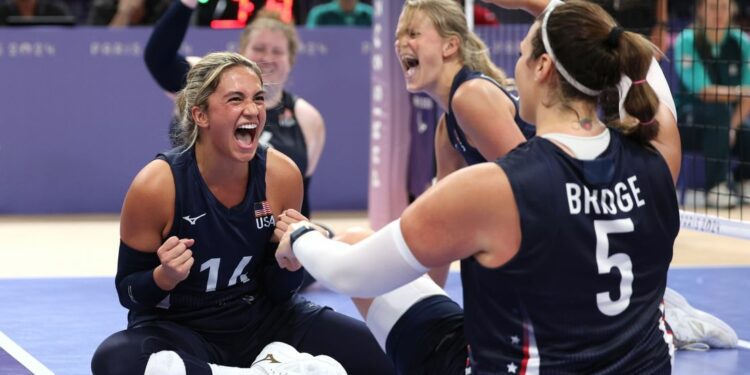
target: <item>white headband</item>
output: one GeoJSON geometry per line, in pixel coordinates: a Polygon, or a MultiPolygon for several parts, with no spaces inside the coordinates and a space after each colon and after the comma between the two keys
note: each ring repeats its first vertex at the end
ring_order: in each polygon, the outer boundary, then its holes
{"type": "Polygon", "coordinates": [[[563,2],[554,0],[548,4],[541,28],[542,32],[542,39],[545,50],[550,56],[553,61],[558,72],[564,77],[567,82],[581,92],[590,96],[598,96],[601,92],[601,90],[594,90],[587,87],[573,78],[558,60],[555,56],[550,44],[547,31],[547,24],[552,11],[558,6],[563,4],[563,2]]]}

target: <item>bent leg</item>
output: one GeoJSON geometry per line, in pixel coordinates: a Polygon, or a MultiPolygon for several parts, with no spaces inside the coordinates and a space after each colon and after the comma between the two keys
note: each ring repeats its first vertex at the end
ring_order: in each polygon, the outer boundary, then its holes
{"type": "Polygon", "coordinates": [[[452,300],[427,275],[408,284],[374,299],[367,314],[367,324],[395,366],[398,374],[464,374],[468,357],[467,344],[463,330],[463,310],[452,300]]]}
{"type": "Polygon", "coordinates": [[[322,311],[316,318],[310,321],[309,328],[299,343],[298,350],[313,355],[326,355],[341,363],[349,375],[366,374],[391,374],[395,373],[392,365],[379,346],[365,324],[361,321],[327,309],[322,311]]]}
{"type": "Polygon", "coordinates": [[[211,352],[210,346],[202,337],[188,329],[173,323],[161,323],[137,327],[118,332],[110,336],[102,342],[96,350],[91,362],[92,374],[144,374],[148,364],[153,371],[155,366],[169,367],[176,374],[183,373],[188,375],[199,374],[212,374],[208,362],[217,361],[216,354],[211,352]],[[180,371],[181,367],[173,356],[162,353],[149,364],[152,354],[165,351],[177,353],[183,364],[184,372],[180,371]]]}

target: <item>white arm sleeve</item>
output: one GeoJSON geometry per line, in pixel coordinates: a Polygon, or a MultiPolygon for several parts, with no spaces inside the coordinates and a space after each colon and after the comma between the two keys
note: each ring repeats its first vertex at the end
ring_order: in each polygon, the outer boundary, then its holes
{"type": "MultiPolygon", "coordinates": [[[[646,78],[649,84],[655,92],[659,99],[660,103],[666,106],[670,111],[674,117],[675,121],[677,120],[676,107],[669,85],[663,72],[657,60],[653,58],[646,78]]],[[[619,108],[620,118],[625,119],[627,115],[624,109],[624,104],[625,98],[632,84],[632,80],[628,77],[623,75],[621,80],[618,86],[620,95],[619,108]]]]}
{"type": "Polygon", "coordinates": [[[317,231],[312,231],[303,235],[294,242],[293,251],[298,260],[314,278],[328,288],[340,293],[355,297],[374,297],[390,291],[418,278],[428,270],[414,256],[404,240],[400,227],[400,219],[391,223],[364,240],[353,245],[328,239],[317,231]]]}

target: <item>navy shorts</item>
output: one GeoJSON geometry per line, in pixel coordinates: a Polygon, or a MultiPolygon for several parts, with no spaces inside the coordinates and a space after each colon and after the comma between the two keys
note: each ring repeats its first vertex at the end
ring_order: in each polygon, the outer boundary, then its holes
{"type": "Polygon", "coordinates": [[[386,341],[386,351],[391,360],[395,364],[397,373],[406,375],[431,374],[462,375],[466,372],[468,354],[467,343],[464,333],[464,313],[461,307],[447,296],[441,295],[436,295],[424,299],[413,305],[397,322],[391,330],[386,341]]]}

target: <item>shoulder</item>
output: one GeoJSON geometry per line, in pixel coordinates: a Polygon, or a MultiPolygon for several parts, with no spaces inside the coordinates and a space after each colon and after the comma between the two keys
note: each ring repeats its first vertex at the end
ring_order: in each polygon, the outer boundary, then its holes
{"type": "Polygon", "coordinates": [[[170,166],[165,160],[159,159],[155,159],[146,165],[135,177],[130,189],[146,192],[157,192],[163,189],[164,183],[169,182],[172,186],[174,182],[170,166]]]}
{"type": "Polygon", "coordinates": [[[135,176],[127,194],[126,200],[134,200],[139,204],[146,206],[160,205],[168,202],[171,204],[174,200],[175,189],[174,187],[175,181],[170,166],[165,160],[155,159],[148,164],[135,176]]]}
{"type": "Polygon", "coordinates": [[[158,245],[162,236],[167,232],[171,225],[171,219],[174,211],[175,195],[174,179],[169,165],[165,160],[156,159],[147,164],[135,177],[126,195],[122,210],[120,224],[121,236],[129,245],[139,249],[148,250],[154,250],[158,245]]]}
{"type": "Polygon", "coordinates": [[[680,32],[675,40],[675,43],[690,44],[692,44],[695,38],[695,34],[694,29],[690,28],[686,28],[681,32],[680,32]]]}
{"type": "Polygon", "coordinates": [[[494,83],[485,79],[478,78],[468,80],[461,84],[457,89],[451,101],[451,106],[454,112],[459,112],[463,109],[475,108],[480,105],[486,109],[495,108],[500,104],[500,108],[507,108],[515,112],[514,103],[502,89],[494,83]],[[495,104],[489,108],[484,106],[488,101],[495,104]]]}
{"type": "Polygon", "coordinates": [[[323,120],[322,116],[318,110],[311,104],[305,100],[298,97],[295,102],[294,107],[294,112],[300,125],[307,128],[323,128],[323,120]]]}
{"type": "Polygon", "coordinates": [[[301,172],[293,161],[288,157],[280,152],[273,149],[268,149],[267,153],[266,176],[265,175],[267,197],[274,209],[275,214],[279,214],[288,208],[292,208],[299,211],[301,206],[303,193],[303,181],[301,172]]]}
{"type": "Polygon", "coordinates": [[[322,117],[319,111],[310,103],[304,99],[299,97],[294,97],[294,110],[295,114],[298,118],[302,116],[305,117],[313,116],[316,117],[322,117]]]}
{"type": "Polygon", "coordinates": [[[274,188],[282,185],[299,183],[301,186],[302,180],[301,173],[292,159],[280,152],[272,148],[268,148],[266,158],[266,181],[268,186],[273,186],[274,188]]]}

